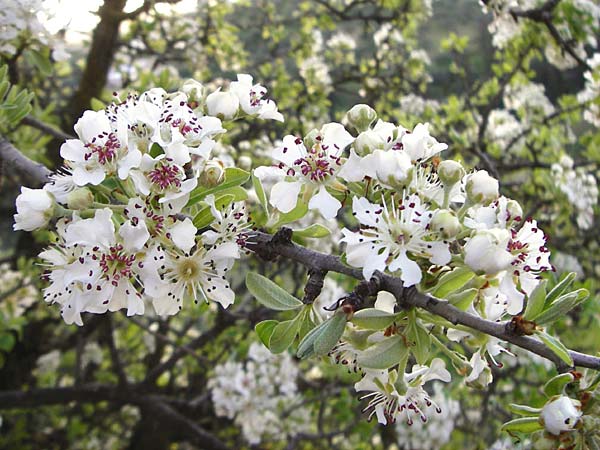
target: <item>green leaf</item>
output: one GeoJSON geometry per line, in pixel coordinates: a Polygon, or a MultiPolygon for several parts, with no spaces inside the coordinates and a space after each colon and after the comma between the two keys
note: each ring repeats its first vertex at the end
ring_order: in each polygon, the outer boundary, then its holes
{"type": "Polygon", "coordinates": [[[501,430],[509,432],[531,433],[539,430],[543,429],[538,417],[524,417],[509,421],[502,426],[501,430]]]}
{"type": "Polygon", "coordinates": [[[570,366],[574,365],[571,357],[567,348],[556,338],[544,332],[538,331],[536,333],[548,348],[549,348],[564,362],[570,366]]]}
{"type": "Polygon", "coordinates": [[[542,324],[552,322],[565,315],[588,298],[589,292],[585,289],[578,289],[578,290],[562,295],[551,304],[543,311],[532,319],[538,324],[542,324]]]}
{"type": "Polygon", "coordinates": [[[468,267],[459,267],[441,276],[435,289],[432,293],[433,296],[441,299],[445,299],[450,294],[457,291],[468,283],[475,275],[468,267]]]}
{"type": "Polygon", "coordinates": [[[13,334],[9,332],[7,333],[0,334],[0,350],[4,351],[5,352],[10,352],[14,346],[16,342],[16,340],[13,334]]]}
{"type": "Polygon", "coordinates": [[[293,342],[299,330],[301,322],[297,317],[292,320],[281,322],[276,325],[273,330],[269,340],[269,347],[272,353],[281,353],[287,349],[293,342]]]}
{"type": "Polygon", "coordinates": [[[511,404],[508,405],[508,410],[514,414],[525,416],[538,416],[541,411],[541,408],[535,408],[525,405],[511,404]]]}
{"type": "Polygon", "coordinates": [[[287,213],[280,213],[279,217],[277,221],[272,228],[276,229],[288,223],[296,221],[305,216],[308,211],[308,207],[306,203],[299,198],[296,207],[291,211],[287,213]]]}
{"type": "Polygon", "coordinates": [[[410,321],[407,330],[407,337],[412,345],[411,350],[418,364],[425,364],[429,356],[431,341],[429,334],[417,320],[414,316],[410,321]]]}
{"type": "Polygon", "coordinates": [[[316,238],[322,238],[330,235],[331,231],[326,227],[320,224],[313,224],[306,228],[293,231],[293,237],[316,238]]]}
{"type": "Polygon", "coordinates": [[[575,377],[571,373],[567,372],[558,375],[549,380],[544,386],[543,390],[545,394],[549,397],[562,394],[565,386],[573,381],[574,381],[575,377]]]}
{"type": "MultiPolygon", "coordinates": [[[[215,219],[213,214],[209,205],[204,205],[198,212],[194,217],[192,221],[196,228],[201,229],[210,225],[215,219]]],[[[228,194],[221,196],[215,200],[215,205],[218,210],[225,207],[234,201],[234,195],[228,194]]]]}
{"type": "Polygon", "coordinates": [[[256,273],[251,272],[246,275],[246,285],[250,293],[263,305],[271,309],[279,311],[283,311],[296,309],[302,307],[303,303],[273,282],[267,278],[256,273]]]}
{"type": "Polygon", "coordinates": [[[404,343],[402,337],[397,335],[386,338],[369,347],[358,356],[357,361],[360,366],[365,368],[380,369],[387,369],[397,364],[408,355],[408,349],[404,343]]]}
{"type": "Polygon", "coordinates": [[[530,320],[535,317],[541,313],[544,307],[546,300],[546,292],[547,280],[542,280],[536,287],[532,292],[528,299],[525,311],[523,315],[523,318],[530,320]]]}
{"type": "Polygon", "coordinates": [[[571,285],[575,279],[577,275],[573,272],[571,272],[563,278],[558,284],[556,284],[548,294],[546,298],[546,303],[550,304],[556,299],[564,293],[571,285]]]}
{"type": "Polygon", "coordinates": [[[371,330],[381,330],[386,328],[396,320],[397,315],[375,308],[368,308],[357,311],[352,317],[351,322],[358,327],[371,330]]]}
{"type": "Polygon", "coordinates": [[[194,205],[203,199],[208,195],[217,193],[233,187],[241,185],[249,179],[250,173],[238,168],[226,168],[225,170],[224,181],[220,184],[216,186],[208,188],[203,186],[199,186],[192,191],[187,206],[194,205]]]}
{"type": "Polygon", "coordinates": [[[260,322],[255,325],[255,330],[259,338],[264,345],[269,349],[269,342],[274,330],[274,329],[279,322],[275,320],[266,320],[260,322]]]}
{"type": "Polygon", "coordinates": [[[48,57],[40,52],[30,48],[25,52],[25,56],[29,61],[31,63],[36,66],[39,71],[44,75],[50,75],[52,72],[52,65],[48,57]]]}
{"type": "Polygon", "coordinates": [[[476,298],[480,290],[475,288],[471,288],[463,291],[452,294],[447,297],[448,302],[457,308],[463,311],[466,311],[476,298]]]}
{"type": "Polygon", "coordinates": [[[262,184],[261,180],[252,173],[252,183],[259,201],[264,210],[268,213],[268,202],[267,197],[262,184]]]}
{"type": "Polygon", "coordinates": [[[90,100],[90,105],[92,109],[92,110],[97,111],[103,110],[106,106],[105,103],[95,97],[90,100]]]}
{"type": "Polygon", "coordinates": [[[320,324],[308,332],[301,341],[298,347],[297,356],[302,359],[305,359],[314,355],[315,354],[314,347],[314,343],[316,339],[327,325],[327,321],[320,324]]]}
{"type": "Polygon", "coordinates": [[[335,314],[328,320],[324,323],[326,324],[315,339],[313,344],[314,352],[317,356],[326,355],[338,342],[344,331],[347,320],[346,315],[340,312],[335,314]]]}

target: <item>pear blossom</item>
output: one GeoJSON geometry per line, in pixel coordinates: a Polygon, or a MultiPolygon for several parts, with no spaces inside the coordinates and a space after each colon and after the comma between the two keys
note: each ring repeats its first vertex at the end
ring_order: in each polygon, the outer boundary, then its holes
{"type": "Polygon", "coordinates": [[[427,160],[436,155],[440,152],[448,148],[447,144],[438,142],[435,138],[430,135],[429,130],[429,124],[424,124],[420,123],[415,126],[413,130],[402,135],[400,144],[400,149],[408,154],[413,162],[422,162],[427,160]]]}
{"type": "Polygon", "coordinates": [[[246,213],[243,202],[236,202],[218,209],[215,203],[214,195],[208,195],[205,200],[209,205],[213,216],[215,220],[211,226],[212,229],[205,231],[202,235],[203,244],[212,245],[217,243],[234,242],[243,247],[247,243],[248,237],[248,232],[252,225],[251,221],[246,213]]]}
{"type": "Polygon", "coordinates": [[[475,271],[482,271],[488,274],[495,274],[509,268],[514,258],[509,251],[508,246],[511,235],[509,231],[505,229],[492,228],[478,231],[468,239],[464,247],[464,260],[467,265],[475,271]]]}
{"type": "Polygon", "coordinates": [[[401,277],[406,287],[420,283],[422,276],[421,269],[416,261],[408,256],[428,259],[432,264],[446,265],[451,259],[448,241],[439,239],[435,233],[427,228],[433,214],[416,194],[406,197],[397,204],[393,197],[389,204],[378,205],[371,203],[365,198],[353,198],[353,212],[363,228],[356,232],[343,228],[343,240],[347,245],[346,252],[348,264],[354,267],[362,267],[364,279],[370,279],[376,270],[382,271],[387,268],[390,272],[401,271],[401,277]]]}
{"type": "Polygon", "coordinates": [[[63,317],[67,323],[82,325],[80,313],[84,312],[101,313],[127,308],[127,315],[143,314],[145,307],[143,299],[135,284],[140,270],[145,260],[145,254],[139,252],[143,247],[147,238],[147,231],[143,226],[138,229],[121,228],[117,234],[110,209],[106,208],[97,210],[94,217],[89,219],[79,219],[64,225],[59,229],[59,244],[41,253],[40,257],[47,262],[48,271],[44,277],[53,283],[43,291],[46,301],[61,304],[63,317]]]}
{"type": "Polygon", "coordinates": [[[217,365],[208,383],[216,415],[233,419],[235,424],[241,428],[243,437],[253,446],[267,439],[279,439],[309,430],[309,411],[301,405],[303,398],[299,392],[296,380],[299,373],[298,367],[288,353],[273,355],[261,344],[251,343],[247,359],[243,362],[230,361],[217,365]],[[257,409],[262,410],[261,414],[256,413],[257,409]]]}
{"type": "Polygon", "coordinates": [[[49,221],[53,216],[55,202],[53,196],[45,189],[32,189],[25,187],[21,187],[21,194],[17,197],[16,202],[17,214],[14,215],[15,222],[13,226],[14,230],[19,230],[32,231],[43,227],[47,225],[49,221]]]}
{"type": "Polygon", "coordinates": [[[99,111],[86,111],[76,124],[75,129],[79,139],[69,139],[61,146],[60,154],[72,166],[73,182],[80,187],[88,184],[97,185],[101,183],[107,175],[118,175],[120,179],[126,179],[131,169],[139,165],[142,155],[138,149],[127,149],[127,132],[125,123],[118,123],[117,128],[113,129],[112,125],[104,110],[99,111]]]}
{"type": "Polygon", "coordinates": [[[311,145],[307,148],[301,139],[291,135],[286,136],[283,140],[283,145],[274,149],[273,156],[280,163],[274,168],[258,168],[256,173],[260,178],[264,178],[272,174],[285,179],[276,183],[271,189],[269,203],[283,213],[288,213],[296,207],[301,190],[304,189],[303,199],[310,199],[308,203],[309,209],[317,209],[325,219],[334,218],[341,207],[341,203],[328,192],[327,188],[335,182],[335,178],[342,165],[341,153],[354,140],[340,123],[330,123],[323,126],[312,139],[311,145]]]}
{"type": "Polygon", "coordinates": [[[208,95],[206,101],[208,113],[212,116],[221,116],[225,119],[232,119],[236,114],[240,105],[240,99],[233,91],[225,92],[218,90],[208,95]]]}
{"type": "Polygon", "coordinates": [[[263,99],[267,93],[267,89],[259,84],[253,84],[253,77],[247,74],[237,74],[237,81],[232,82],[229,89],[233,93],[238,97],[241,109],[248,115],[256,115],[261,119],[270,119],[283,122],[283,115],[277,111],[277,107],[274,101],[269,99],[263,99]]]}
{"type": "Polygon", "coordinates": [[[551,399],[543,408],[540,417],[546,430],[551,434],[558,435],[563,432],[572,430],[580,419],[582,415],[580,402],[572,399],[564,395],[551,399]]]}
{"type": "Polygon", "coordinates": [[[165,100],[161,108],[161,114],[159,119],[153,127],[154,131],[151,137],[151,141],[160,145],[164,148],[165,154],[177,164],[182,165],[191,161],[193,155],[203,158],[208,159],[211,151],[215,145],[214,137],[225,132],[221,125],[221,120],[212,116],[200,116],[189,106],[187,96],[180,92],[175,97],[165,100]]]}
{"type": "MultiPolygon", "coordinates": [[[[225,276],[226,272],[231,268],[235,259],[239,258],[239,250],[237,244],[229,242],[207,249],[201,245],[197,245],[195,250],[189,249],[189,240],[181,236],[177,239],[183,247],[166,253],[163,264],[157,270],[162,280],[155,292],[148,293],[153,299],[153,304],[159,315],[170,315],[175,314],[182,309],[183,299],[189,296],[197,303],[201,300],[207,302],[211,300],[221,304],[225,309],[234,302],[235,295],[225,276]]],[[[195,227],[180,228],[180,234],[195,234],[195,227]]]]}
{"type": "Polygon", "coordinates": [[[367,370],[363,378],[354,385],[356,391],[371,391],[360,399],[362,400],[369,399],[368,403],[363,412],[370,411],[368,417],[369,421],[375,414],[379,423],[384,424],[395,423],[402,414],[406,417],[406,423],[411,426],[414,421],[414,415],[418,416],[423,422],[427,422],[427,409],[433,406],[437,414],[441,413],[440,407],[434,402],[429,394],[423,389],[423,385],[430,381],[437,380],[448,382],[452,379],[450,374],[445,368],[444,362],[438,358],[434,358],[429,366],[415,364],[411,371],[402,375],[401,384],[405,387],[399,391],[397,387],[399,376],[396,370],[367,370]]]}
{"type": "Polygon", "coordinates": [[[154,158],[147,154],[144,154],[141,159],[139,167],[131,171],[130,176],[137,192],[143,196],[148,196],[152,194],[160,195],[159,202],[162,203],[175,201],[179,199],[185,204],[189,198],[189,194],[198,184],[197,178],[186,178],[185,169],[164,153],[154,158]]]}

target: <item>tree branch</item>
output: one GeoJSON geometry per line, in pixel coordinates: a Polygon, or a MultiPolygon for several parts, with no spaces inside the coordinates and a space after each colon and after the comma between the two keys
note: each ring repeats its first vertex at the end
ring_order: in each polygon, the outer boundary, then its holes
{"type": "Polygon", "coordinates": [[[67,133],[66,133],[59,129],[47,124],[36,118],[30,115],[29,115],[22,119],[21,123],[22,123],[31,127],[39,130],[43,132],[48,135],[52,136],[57,139],[64,140],[73,139],[76,137],[67,133]]]}
{"type": "MultiPolygon", "coordinates": [[[[565,365],[557,355],[540,341],[532,337],[518,335],[512,329],[511,322],[493,322],[460,310],[444,300],[440,300],[421,293],[414,288],[406,289],[399,278],[384,274],[378,273],[381,289],[393,294],[401,306],[408,307],[419,307],[433,314],[444,318],[455,325],[459,324],[508,342],[550,360],[559,368],[565,365]]],[[[330,271],[344,274],[360,280],[364,279],[361,270],[347,266],[336,256],[325,254],[299,246],[291,242],[273,242],[271,235],[255,231],[247,244],[247,248],[258,253],[266,249],[272,254],[279,255],[305,265],[310,270],[330,271]]],[[[569,351],[575,366],[585,367],[600,370],[600,358],[574,351],[569,351]]]]}
{"type": "Polygon", "coordinates": [[[42,164],[33,161],[27,157],[17,149],[4,137],[0,135],[0,161],[4,170],[9,169],[13,170],[23,177],[28,184],[35,186],[39,186],[48,181],[51,171],[42,164]]]}

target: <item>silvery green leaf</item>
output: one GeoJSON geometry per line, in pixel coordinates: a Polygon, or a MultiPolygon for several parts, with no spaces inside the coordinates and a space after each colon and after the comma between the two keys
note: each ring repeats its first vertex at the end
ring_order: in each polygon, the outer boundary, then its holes
{"type": "Polygon", "coordinates": [[[271,309],[279,311],[292,310],[302,307],[303,303],[273,282],[260,274],[249,272],[246,277],[246,285],[250,293],[263,305],[271,309]]]}

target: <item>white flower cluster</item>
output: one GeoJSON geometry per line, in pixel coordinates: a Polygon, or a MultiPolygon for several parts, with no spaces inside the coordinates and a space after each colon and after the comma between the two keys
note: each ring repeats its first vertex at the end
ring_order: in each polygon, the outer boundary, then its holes
{"type": "Polygon", "coordinates": [[[559,188],[564,193],[575,210],[577,216],[576,221],[578,227],[585,230],[592,227],[594,219],[594,209],[598,203],[598,197],[599,193],[596,179],[593,174],[587,173],[583,167],[574,168],[574,162],[569,156],[564,155],[558,163],[554,163],[551,168],[553,177],[559,188]]]}
{"type": "Polygon", "coordinates": [[[245,363],[230,361],[215,367],[214,374],[208,383],[217,416],[231,418],[241,428],[244,438],[251,444],[255,445],[268,440],[280,440],[309,430],[310,412],[306,407],[301,406],[302,398],[298,391],[296,380],[299,372],[297,366],[288,354],[273,355],[262,344],[254,343],[249,347],[248,358],[245,363]]]}
{"type": "Polygon", "coordinates": [[[42,0],[12,0],[3,3],[0,13],[0,54],[11,56],[15,54],[23,45],[31,45],[31,42],[35,42],[44,46],[49,46],[53,47],[53,51],[52,55],[55,60],[66,60],[68,56],[64,49],[63,43],[57,40],[45,27],[39,17],[50,14],[45,9],[42,0]]]}
{"type": "Polygon", "coordinates": [[[2,300],[0,303],[0,312],[5,319],[20,317],[25,311],[28,308],[38,301],[39,293],[36,287],[31,283],[31,279],[23,275],[21,271],[11,270],[7,262],[0,265],[0,297],[2,300]]]}
{"type": "MultiPolygon", "coordinates": [[[[357,105],[347,113],[347,123],[359,132],[355,139],[340,123],[329,123],[303,137],[287,136],[272,154],[277,163],[272,167],[258,167],[254,173],[260,178],[278,177],[279,181],[270,190],[269,203],[281,213],[292,213],[301,201],[327,218],[337,217],[352,182],[352,212],[359,225],[358,230],[343,229],[341,242],[346,244],[345,263],[361,270],[367,281],[378,271],[398,275],[406,287],[420,284],[424,277],[447,272],[456,267],[469,271],[482,280],[477,289],[478,308],[471,302],[462,307],[471,313],[489,320],[501,321],[506,315],[516,315],[522,310],[525,300],[539,283],[542,273],[551,269],[545,235],[534,219],[523,220],[523,211],[518,202],[499,195],[499,182],[483,170],[467,173],[457,161],[441,161],[439,154],[448,147],[430,135],[428,124],[418,124],[412,130],[376,119],[376,113],[366,105],[357,105]]],[[[407,407],[425,417],[424,409],[431,403],[421,387],[427,377],[421,378],[410,393],[403,389],[412,375],[385,371],[374,374],[367,369],[366,381],[356,389],[372,390],[373,398],[369,405],[380,421],[393,421],[407,407]]],[[[348,325],[342,341],[331,350],[332,359],[356,371],[364,371],[360,362],[365,352],[384,338],[383,331],[371,332],[366,342],[354,339],[352,326],[348,325]]],[[[465,382],[476,385],[487,385],[491,380],[488,358],[496,365],[494,357],[505,350],[498,339],[489,337],[477,341],[465,382]]],[[[452,329],[447,337],[453,340],[472,339],[471,334],[452,329]]],[[[393,297],[388,305],[383,300],[374,306],[393,315],[395,301],[393,297]]],[[[424,364],[413,370],[434,370],[424,364]]],[[[449,381],[449,375],[438,375],[437,379],[449,381]]]]}
{"type": "Polygon", "coordinates": [[[208,189],[217,186],[224,181],[223,164],[211,156],[216,137],[225,132],[220,118],[254,117],[283,120],[273,101],[264,98],[266,91],[262,86],[253,84],[250,75],[239,75],[227,92],[216,91],[208,95],[200,83],[189,79],[180,91],[170,94],[161,89],[153,89],[111,104],[102,111],[86,111],[74,127],[78,138],[68,140],[60,147],[66,166],[41,189],[23,189],[16,202],[15,229],[33,230],[47,226],[56,217],[56,243],[40,254],[46,265],[45,279],[51,283],[44,290],[45,301],[60,304],[63,317],[67,323],[82,324],[81,312],[102,313],[127,308],[127,315],[144,314],[146,303],[151,303],[158,315],[172,315],[182,309],[184,299],[190,297],[197,301],[215,301],[226,307],[233,303],[234,295],[226,278],[227,272],[239,256],[239,248],[249,224],[241,204],[222,204],[212,195],[201,195],[208,189]],[[198,206],[186,208],[193,190],[202,198],[202,204],[210,215],[202,234],[190,219],[182,215],[182,211],[194,213],[198,206]]]}
{"type": "Polygon", "coordinates": [[[555,112],[555,107],[545,94],[545,89],[543,85],[536,83],[525,83],[527,84],[508,85],[503,98],[505,109],[495,109],[489,115],[486,133],[487,138],[498,145],[502,150],[507,149],[512,153],[517,154],[524,148],[526,134],[535,135],[537,127],[536,123],[555,112]]]}
{"type": "Polygon", "coordinates": [[[597,101],[600,97],[600,53],[595,53],[587,62],[592,69],[591,71],[586,71],[584,75],[585,79],[585,85],[583,90],[577,96],[578,101],[587,103],[583,116],[586,121],[597,127],[600,127],[600,106],[597,101]]]}
{"type": "MultiPolygon", "coordinates": [[[[585,41],[576,41],[573,50],[579,57],[585,59],[586,55],[585,44],[595,48],[597,44],[595,33],[600,25],[600,5],[592,0],[566,0],[563,4],[570,4],[562,8],[555,8],[553,20],[557,32],[565,41],[570,42],[573,38],[573,33],[570,22],[576,23],[579,33],[585,37],[585,41]]],[[[522,11],[535,10],[545,3],[541,0],[492,0],[481,3],[484,13],[491,12],[493,16],[492,20],[488,26],[488,30],[492,36],[492,44],[498,48],[504,48],[512,39],[521,35],[527,25],[527,20],[513,15],[510,11],[522,11]]],[[[576,67],[578,63],[574,58],[556,43],[554,39],[549,39],[544,51],[546,57],[549,62],[560,70],[564,70],[576,67]]]]}
{"type": "Polygon", "coordinates": [[[404,448],[426,450],[437,450],[449,442],[452,433],[454,429],[455,421],[460,413],[460,403],[456,400],[446,397],[438,386],[434,385],[434,393],[431,400],[439,406],[443,413],[430,415],[427,425],[420,421],[415,421],[412,426],[407,426],[406,423],[398,421],[396,424],[396,431],[398,438],[398,442],[404,448]]]}

